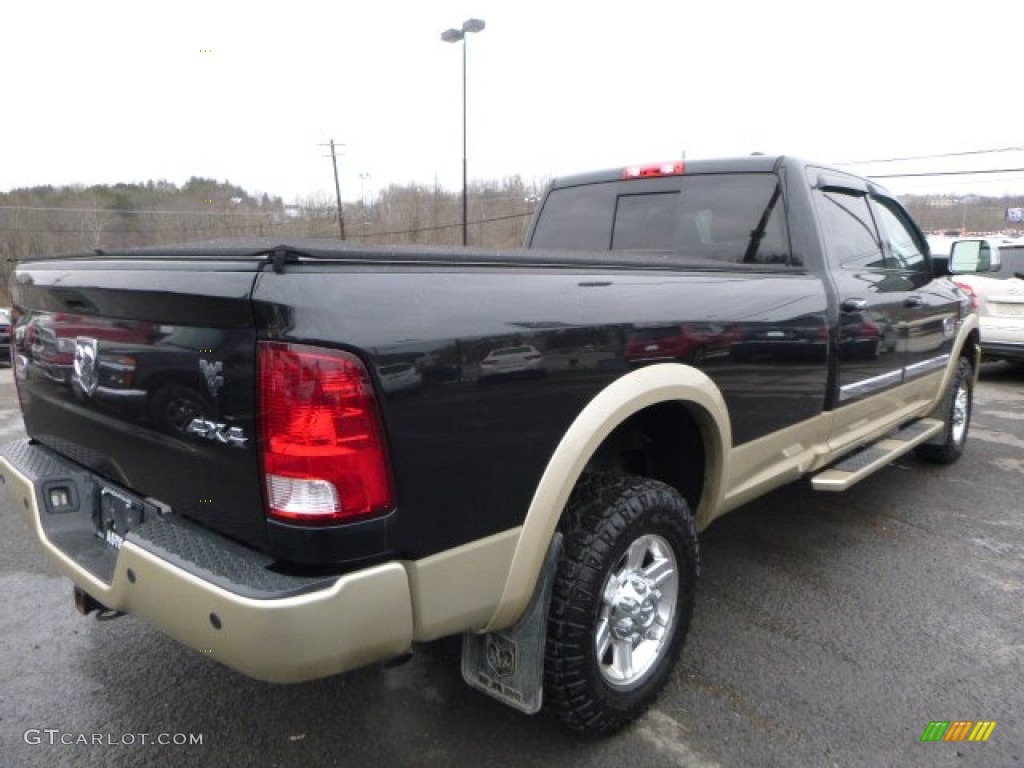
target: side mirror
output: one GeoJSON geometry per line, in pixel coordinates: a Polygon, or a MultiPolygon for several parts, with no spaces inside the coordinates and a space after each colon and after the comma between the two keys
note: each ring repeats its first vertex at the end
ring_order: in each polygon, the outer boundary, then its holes
{"type": "Polygon", "coordinates": [[[987,240],[980,239],[960,240],[954,243],[951,249],[949,259],[949,270],[951,274],[980,273],[998,271],[1000,264],[998,249],[990,246],[987,240]]]}

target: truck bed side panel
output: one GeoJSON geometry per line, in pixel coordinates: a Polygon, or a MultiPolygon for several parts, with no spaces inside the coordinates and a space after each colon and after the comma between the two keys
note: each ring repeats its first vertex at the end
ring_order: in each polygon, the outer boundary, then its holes
{"type": "Polygon", "coordinates": [[[700,366],[724,393],[730,412],[735,443],[744,443],[822,413],[827,376],[826,296],[821,281],[811,275],[519,268],[372,267],[318,264],[288,266],[284,274],[262,273],[254,292],[258,324],[268,338],[340,345],[362,356],[379,384],[396,476],[398,548],[402,557],[419,558],[520,525],[545,466],[569,425],[595,395],[624,373],[650,363],[671,361],[700,366]]]}

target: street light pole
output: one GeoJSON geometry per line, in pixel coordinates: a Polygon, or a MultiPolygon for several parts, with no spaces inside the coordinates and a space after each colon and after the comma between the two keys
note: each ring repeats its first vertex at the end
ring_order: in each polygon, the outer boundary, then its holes
{"type": "Polygon", "coordinates": [[[369,218],[366,191],[366,183],[371,177],[370,172],[360,172],[359,176],[360,180],[360,194],[362,214],[362,232],[365,234],[369,218]]]}
{"type": "Polygon", "coordinates": [[[462,166],[462,242],[463,246],[468,246],[468,174],[467,151],[467,67],[466,34],[480,32],[486,27],[483,20],[471,18],[462,23],[461,29],[448,29],[441,34],[442,41],[451,43],[462,42],[462,103],[463,143],[462,166]]]}
{"type": "Polygon", "coordinates": [[[366,187],[366,183],[371,177],[370,172],[360,172],[359,175],[361,186],[360,193],[361,191],[361,201],[364,208],[367,206],[366,187]]]}
{"type": "Polygon", "coordinates": [[[468,197],[467,128],[467,47],[465,35],[463,33],[462,48],[462,134],[463,141],[462,152],[462,247],[468,247],[468,197]]]}

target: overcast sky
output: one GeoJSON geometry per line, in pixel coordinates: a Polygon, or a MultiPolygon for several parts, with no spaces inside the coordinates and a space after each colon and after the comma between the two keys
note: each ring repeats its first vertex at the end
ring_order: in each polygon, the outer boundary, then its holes
{"type": "MultiPolygon", "coordinates": [[[[461,185],[461,44],[442,43],[439,33],[472,17],[485,19],[487,29],[468,38],[470,179],[494,179],[519,174],[528,180],[638,162],[765,152],[793,154],[832,163],[1024,146],[1020,3],[973,0],[969,3],[861,0],[857,3],[700,0],[589,2],[510,0],[229,1],[21,0],[4,3],[0,36],[3,111],[0,121],[0,190],[43,184],[136,182],[161,178],[180,184],[195,174],[294,199],[333,192],[332,170],[323,142],[341,142],[342,196],[350,201],[395,183],[438,181],[453,190],[461,185]]],[[[883,182],[895,191],[1024,193],[1024,173],[883,182]]],[[[854,167],[863,174],[1024,167],[1024,151],[854,167]]]]}

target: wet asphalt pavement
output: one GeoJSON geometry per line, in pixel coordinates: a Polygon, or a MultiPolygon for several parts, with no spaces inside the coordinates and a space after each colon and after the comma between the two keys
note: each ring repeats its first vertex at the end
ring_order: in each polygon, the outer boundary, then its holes
{"type": "MultiPolygon", "coordinates": [[[[0,768],[36,766],[525,766],[624,768],[685,766],[1024,766],[1024,369],[995,363],[984,367],[966,455],[953,467],[931,466],[907,456],[844,494],[820,494],[802,483],[784,488],[719,520],[702,537],[703,576],[693,626],[674,678],[653,711],[623,733],[606,741],[580,741],[542,717],[521,716],[463,686],[454,645],[434,645],[396,669],[373,667],[330,679],[287,687],[256,683],[184,648],[132,617],[103,622],[82,618],[73,610],[70,582],[55,574],[5,495],[0,502],[0,587],[7,603],[0,631],[0,768]],[[998,722],[987,743],[921,743],[921,735],[932,720],[986,720],[998,722]]],[[[0,371],[0,441],[24,435],[8,368],[0,371]]]]}

